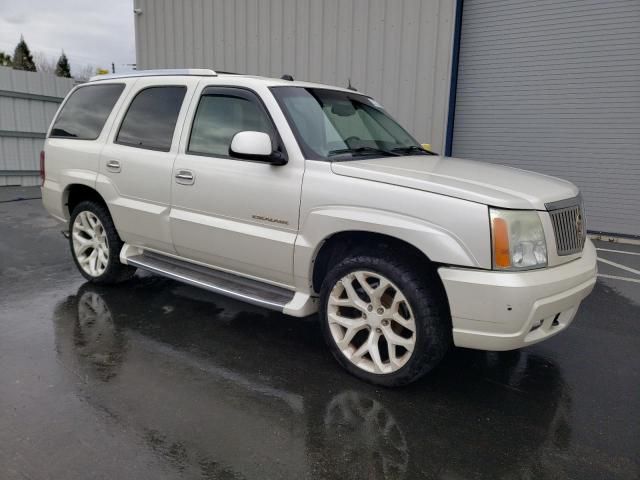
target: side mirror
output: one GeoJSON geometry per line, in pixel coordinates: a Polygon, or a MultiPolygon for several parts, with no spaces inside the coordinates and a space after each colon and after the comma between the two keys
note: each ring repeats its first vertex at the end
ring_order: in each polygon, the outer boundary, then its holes
{"type": "Polygon", "coordinates": [[[242,131],[235,134],[232,140],[229,150],[229,154],[231,157],[248,160],[266,162],[275,165],[285,165],[286,159],[279,151],[273,151],[273,148],[270,136],[264,132],[250,131],[242,131]]]}

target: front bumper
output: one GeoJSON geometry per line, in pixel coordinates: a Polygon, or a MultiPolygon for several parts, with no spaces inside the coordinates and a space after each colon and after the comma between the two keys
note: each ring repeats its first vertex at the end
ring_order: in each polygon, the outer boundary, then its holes
{"type": "Polygon", "coordinates": [[[546,339],[560,332],[572,322],[582,300],[592,291],[596,281],[597,269],[596,249],[588,238],[581,257],[566,264],[540,270],[521,272],[501,272],[442,267],[438,270],[448,297],[452,317],[454,345],[461,347],[496,351],[517,349],[546,339]]]}

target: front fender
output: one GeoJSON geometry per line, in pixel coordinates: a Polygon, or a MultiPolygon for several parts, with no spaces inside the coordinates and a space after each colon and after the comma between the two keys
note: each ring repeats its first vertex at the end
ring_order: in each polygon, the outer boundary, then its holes
{"type": "Polygon", "coordinates": [[[325,206],[310,211],[301,227],[295,246],[294,257],[294,272],[297,285],[309,287],[312,276],[313,262],[325,240],[337,233],[349,231],[356,231],[377,233],[397,238],[412,245],[422,252],[432,261],[452,265],[475,267],[485,267],[484,263],[465,243],[457,234],[443,227],[424,220],[397,213],[353,206],[325,206]]]}

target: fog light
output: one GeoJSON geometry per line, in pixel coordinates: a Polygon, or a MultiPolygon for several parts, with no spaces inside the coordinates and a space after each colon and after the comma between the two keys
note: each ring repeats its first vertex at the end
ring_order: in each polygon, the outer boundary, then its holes
{"type": "Polygon", "coordinates": [[[533,324],[530,330],[530,332],[535,330],[541,327],[544,321],[544,319],[540,319],[542,320],[539,320],[533,324]]]}

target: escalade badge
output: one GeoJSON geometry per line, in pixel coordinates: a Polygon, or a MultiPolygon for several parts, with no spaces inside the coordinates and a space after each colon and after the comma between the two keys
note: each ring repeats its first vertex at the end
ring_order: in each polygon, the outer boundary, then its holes
{"type": "Polygon", "coordinates": [[[288,225],[289,223],[288,221],[274,218],[257,215],[252,215],[252,218],[258,220],[270,222],[279,224],[288,225]]]}

